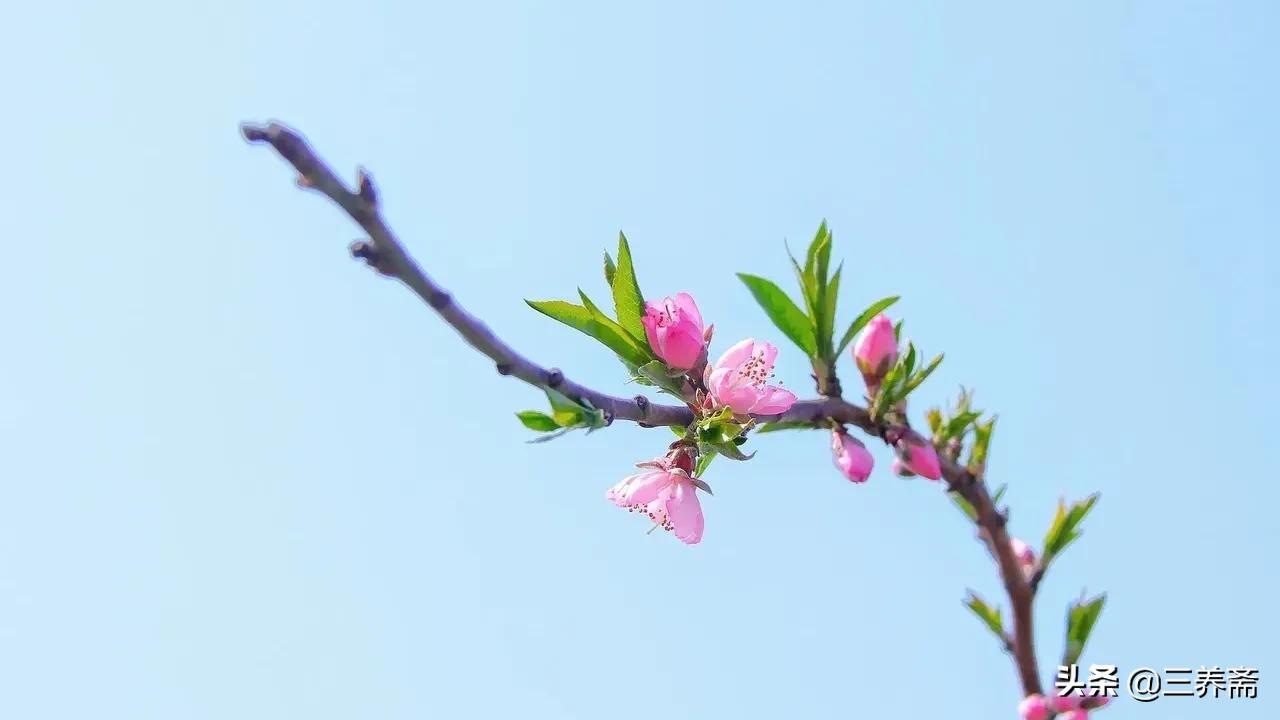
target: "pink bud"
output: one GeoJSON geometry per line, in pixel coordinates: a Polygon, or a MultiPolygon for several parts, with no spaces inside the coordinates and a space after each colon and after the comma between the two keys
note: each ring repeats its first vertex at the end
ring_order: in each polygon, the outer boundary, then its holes
{"type": "Polygon", "coordinates": [[[1034,694],[1028,696],[1022,700],[1018,707],[1018,711],[1022,720],[1046,720],[1049,714],[1049,708],[1044,697],[1038,694],[1034,694]]]}
{"type": "Polygon", "coordinates": [[[930,442],[914,431],[908,430],[895,442],[895,447],[904,466],[914,473],[932,480],[939,480],[941,476],[941,470],[940,461],[936,451],[930,442]]]}
{"type": "Polygon", "coordinates": [[[1088,711],[1081,709],[1075,709],[1059,715],[1057,720],[1087,720],[1089,714],[1088,711]]]}
{"type": "Polygon", "coordinates": [[[697,362],[705,347],[703,321],[699,311],[691,295],[682,292],[673,297],[664,298],[661,302],[647,302],[642,320],[650,347],[656,355],[671,367],[684,370],[692,368],[697,362]]]}
{"type": "Polygon", "coordinates": [[[891,464],[891,472],[901,477],[906,478],[914,477],[916,475],[905,466],[899,458],[895,457],[891,464]]]}
{"type": "Polygon", "coordinates": [[[1025,576],[1029,579],[1035,572],[1036,560],[1036,555],[1033,549],[1023,541],[1017,538],[1011,538],[1011,544],[1014,554],[1018,561],[1022,569],[1025,576]]]}
{"type": "Polygon", "coordinates": [[[898,348],[892,321],[885,314],[880,314],[870,321],[858,338],[852,350],[854,360],[869,390],[874,390],[897,358],[898,348]]]}
{"type": "Polygon", "coordinates": [[[865,482],[873,469],[874,459],[863,443],[842,430],[833,430],[832,450],[834,463],[843,475],[852,482],[859,483],[865,482]]]}

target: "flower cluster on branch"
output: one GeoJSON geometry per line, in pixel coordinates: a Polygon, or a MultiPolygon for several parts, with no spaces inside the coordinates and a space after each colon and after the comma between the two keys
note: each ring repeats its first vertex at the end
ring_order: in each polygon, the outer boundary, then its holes
{"type": "MultiPolygon", "coordinates": [[[[1026,720],[1080,720],[1108,703],[1106,696],[1044,692],[1039,675],[1032,622],[1033,599],[1053,560],[1080,535],[1081,523],[1097,501],[1097,494],[1070,504],[1062,500],[1040,551],[1006,532],[1008,510],[1000,506],[1005,487],[989,493],[986,481],[987,457],[996,419],[971,408],[972,393],[962,390],[953,408],[926,411],[928,435],[911,427],[907,399],[941,363],[942,354],[926,361],[885,312],[899,299],[895,295],[869,304],[837,338],[835,323],[842,268],[831,271],[832,234],[824,221],[801,261],[791,258],[803,301],[797,303],[772,281],[749,274],[738,275],[778,331],[807,355],[819,397],[806,401],[772,381],[779,348],[767,341],[748,337],[727,348],[713,364],[707,355],[715,333],[688,292],[646,300],[639,287],[628,240],[620,234],[616,259],[606,252],[603,272],[611,293],[613,314],[606,313],[580,290],[579,301],[526,301],[536,310],[599,341],[623,363],[629,380],[676,399],[673,404],[657,404],[642,395],[620,398],[572,382],[560,370],[544,368],[514,350],[430,279],[383,220],[372,177],[361,169],[354,191],[341,181],[297,133],[280,124],[241,126],[247,141],[270,144],[297,171],[299,186],[320,192],[342,208],[369,236],[353,245],[350,252],[382,274],[405,284],[459,333],[466,342],[492,360],[500,374],[514,376],[546,392],[550,412],[530,410],[516,414],[524,425],[547,440],[579,428],[592,432],[623,418],[648,427],[671,426],[678,436],[659,457],[637,464],[640,470],[607,489],[606,498],[692,546],[703,539],[705,523],[699,494],[712,492],[702,475],[716,456],[744,462],[754,456],[743,449],[752,435],[799,429],[830,431],[833,463],[841,476],[861,485],[873,475],[874,459],[855,429],[894,448],[893,474],[941,481],[956,506],[970,519],[996,564],[1009,602],[1012,621],[972,591],[963,603],[989,628],[1013,659],[1023,691],[1018,713],[1026,720]],[[855,339],[850,355],[865,387],[861,405],[844,399],[837,363],[855,339]]],[[[1082,598],[1068,607],[1063,665],[1076,664],[1104,606],[1105,595],[1082,598]]]]}

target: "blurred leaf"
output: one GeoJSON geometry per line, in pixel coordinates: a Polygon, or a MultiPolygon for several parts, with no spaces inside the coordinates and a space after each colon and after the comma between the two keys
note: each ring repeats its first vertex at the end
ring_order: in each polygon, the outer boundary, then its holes
{"type": "Polygon", "coordinates": [[[756,431],[758,433],[766,433],[787,430],[808,430],[819,429],[813,423],[792,421],[786,422],[777,422],[767,423],[759,427],[756,431]]]}
{"type": "Polygon", "coordinates": [[[1082,500],[1074,503],[1068,509],[1063,500],[1059,500],[1057,511],[1045,538],[1042,565],[1047,568],[1050,562],[1081,535],[1080,524],[1100,497],[1097,492],[1082,500]]]}
{"type": "Polygon", "coordinates": [[[979,412],[968,411],[970,412],[964,412],[949,420],[944,436],[945,438],[962,437],[970,424],[977,420],[980,416],[979,412]]]}
{"type": "Polygon", "coordinates": [[[974,439],[967,465],[968,470],[976,476],[984,475],[990,441],[996,421],[994,416],[984,423],[975,423],[974,428],[974,439]]]}
{"type": "Polygon", "coordinates": [[[1066,643],[1062,665],[1076,665],[1096,624],[1105,604],[1106,595],[1102,594],[1090,599],[1082,599],[1069,605],[1067,620],[1066,643]]]}
{"type": "Polygon", "coordinates": [[[528,429],[540,432],[550,432],[560,429],[559,424],[552,418],[543,413],[537,411],[529,410],[520,412],[516,414],[523,425],[528,429]]]}
{"type": "Polygon", "coordinates": [[[612,289],[616,270],[616,266],[610,254],[606,251],[604,254],[604,272],[607,285],[612,289]]]}
{"type": "Polygon", "coordinates": [[[811,243],[807,252],[804,273],[813,288],[815,300],[821,296],[827,275],[832,242],[832,236],[826,221],[823,220],[811,243]]]}
{"type": "Polygon", "coordinates": [[[954,492],[949,492],[948,494],[955,505],[960,510],[972,521],[976,523],[978,520],[978,515],[976,510],[969,501],[959,494],[954,492]]]}
{"type": "Polygon", "coordinates": [[[941,411],[937,408],[930,408],[926,414],[926,422],[931,432],[936,436],[942,424],[943,418],[941,411]]]}
{"type": "Polygon", "coordinates": [[[846,331],[834,354],[840,355],[857,334],[875,317],[899,300],[899,296],[890,296],[877,301],[865,309],[853,322],[846,331]]]}
{"type": "Polygon", "coordinates": [[[899,342],[901,341],[901,332],[903,325],[903,320],[899,320],[894,326],[895,340],[899,342]]]}
{"type": "Polygon", "coordinates": [[[940,353],[932,359],[928,365],[907,382],[899,399],[908,395],[927,379],[940,364],[944,356],[940,353]]]}
{"type": "Polygon", "coordinates": [[[993,608],[974,592],[969,590],[969,595],[964,603],[997,637],[1003,645],[1008,641],[1004,632],[1001,609],[993,608]]]}
{"type": "Polygon", "coordinates": [[[617,265],[610,284],[612,291],[619,324],[638,341],[647,345],[646,333],[641,319],[644,313],[644,301],[636,277],[629,244],[624,234],[620,232],[617,265]]]}
{"type": "Polygon", "coordinates": [[[1007,484],[1000,486],[995,492],[992,496],[992,501],[993,505],[997,505],[1000,501],[1005,493],[1007,489],[1007,484]]]}
{"type": "Polygon", "coordinates": [[[811,357],[816,355],[814,328],[809,319],[777,285],[766,279],[744,273],[737,273],[772,321],[784,334],[811,357]]]}

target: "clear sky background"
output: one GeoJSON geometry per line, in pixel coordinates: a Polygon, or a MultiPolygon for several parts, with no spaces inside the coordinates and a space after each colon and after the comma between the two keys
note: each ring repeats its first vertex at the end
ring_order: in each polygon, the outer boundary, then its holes
{"type": "MultiPolygon", "coordinates": [[[[625,229],[650,296],[690,290],[717,329],[716,351],[749,334],[783,343],[732,273],[759,272],[793,287],[782,241],[801,246],[827,217],[845,266],[841,323],[880,296],[899,292],[908,336],[948,360],[914,398],[915,417],[965,384],[1000,417],[989,474],[1009,486],[1012,531],[1039,544],[1057,498],[1104,492],[1082,538],[1051,571],[1036,609],[1042,675],[1051,682],[1068,602],[1086,588],[1111,598],[1084,659],[1121,668],[1216,665],[1260,668],[1260,699],[1122,701],[1101,718],[1275,718],[1280,685],[1274,472],[1280,185],[1276,97],[1278,5],[1264,2],[928,3],[361,3],[227,2],[45,2],[12,6],[0,26],[4,89],[0,289],[6,350],[0,356],[0,717],[113,719],[1011,717],[1019,695],[1011,663],[961,603],[966,587],[1002,600],[993,565],[937,484],[893,478],[882,446],[871,482],[853,487],[833,470],[824,433],[762,436],[753,463],[713,465],[705,542],[688,548],[605,502],[604,489],[668,443],[670,433],[627,426],[532,446],[512,412],[542,406],[541,394],[495,372],[410,294],[346,257],[358,229],[320,197],[298,191],[280,159],[239,139],[238,122],[278,118],[298,128],[349,178],[360,163],[376,173],[390,221],[417,257],[461,302],[529,356],[607,391],[629,392],[615,359],[521,302],[604,290],[599,257],[625,229]]],[[[803,394],[811,392],[802,356],[784,348],[778,377],[803,394]]]]}

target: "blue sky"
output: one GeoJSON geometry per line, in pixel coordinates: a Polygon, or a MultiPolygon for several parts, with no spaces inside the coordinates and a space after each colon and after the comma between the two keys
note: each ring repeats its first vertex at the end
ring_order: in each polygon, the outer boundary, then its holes
{"type": "MultiPolygon", "coordinates": [[[[1085,588],[1111,598],[1084,660],[1121,666],[1251,666],[1261,669],[1260,699],[1120,702],[1103,718],[1274,718],[1276,673],[1274,432],[1277,281],[1276,5],[1268,3],[845,4],[355,3],[229,1],[197,8],[157,2],[43,2],[9,10],[0,39],[9,111],[0,119],[9,171],[0,176],[0,233],[9,243],[0,278],[8,350],[0,355],[0,716],[16,718],[652,718],[1012,717],[1018,691],[1010,663],[960,603],[967,586],[999,600],[994,567],[936,485],[891,477],[883,447],[871,483],[854,487],[835,474],[822,433],[758,438],[754,462],[712,466],[705,542],[690,549],[607,504],[603,490],[669,441],[667,431],[623,427],[532,446],[511,413],[541,405],[537,391],[500,377],[413,297],[345,256],[358,230],[323,199],[298,191],[278,157],[240,141],[237,123],[276,117],[297,127],[344,173],[363,163],[377,175],[389,220],[426,269],[527,355],[602,389],[627,393],[618,364],[583,338],[533,313],[521,300],[604,293],[599,254],[627,231],[646,293],[694,292],[722,347],[749,334],[783,343],[732,274],[744,270],[791,283],[782,241],[802,244],[827,217],[845,266],[842,322],[875,298],[899,293],[908,336],[948,360],[913,400],[917,413],[968,385],[1000,419],[989,474],[1009,487],[1013,532],[1038,543],[1060,495],[1104,494],[1082,538],[1053,568],[1037,604],[1038,648],[1047,680],[1061,651],[1064,607],[1085,588]]],[[[807,394],[803,357],[784,349],[778,377],[807,394]]]]}

